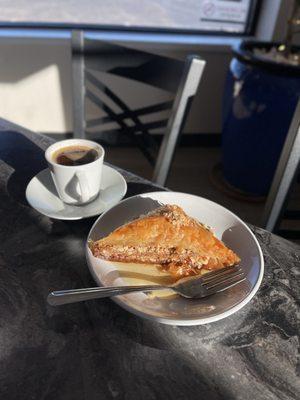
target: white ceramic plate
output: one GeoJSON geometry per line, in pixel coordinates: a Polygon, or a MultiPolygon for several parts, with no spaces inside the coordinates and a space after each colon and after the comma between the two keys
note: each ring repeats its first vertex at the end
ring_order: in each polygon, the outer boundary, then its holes
{"type": "Polygon", "coordinates": [[[26,190],[26,196],[27,200],[31,206],[41,213],[51,218],[65,220],[76,220],[94,216],[103,213],[116,204],[123,198],[127,190],[127,185],[125,180],[121,174],[113,168],[103,164],[101,187],[99,196],[92,202],[81,206],[74,206],[63,203],[58,196],[52,177],[48,168],[38,173],[29,183],[26,190]]]}
{"type": "MultiPolygon", "coordinates": [[[[175,204],[181,206],[187,214],[212,227],[217,237],[222,240],[241,257],[241,265],[248,279],[232,288],[205,299],[193,300],[182,298],[178,296],[164,297],[151,297],[147,294],[142,292],[119,296],[112,299],[125,309],[139,316],[167,324],[178,325],[194,325],[203,324],[219,320],[233,314],[247,304],[257,291],[261,283],[264,269],[264,264],[262,252],[256,239],[245,223],[230,211],[211,201],[197,196],[175,192],[153,192],[132,197],[124,200],[99,217],[93,226],[89,234],[88,239],[96,240],[102,238],[121,225],[164,204],[175,204]]],[[[129,265],[111,262],[95,258],[86,245],[87,260],[92,275],[99,286],[128,285],[128,279],[140,277],[144,284],[157,281],[156,272],[152,269],[147,277],[148,266],[139,266],[133,271],[129,265]],[[152,279],[151,274],[155,275],[152,279]]]]}

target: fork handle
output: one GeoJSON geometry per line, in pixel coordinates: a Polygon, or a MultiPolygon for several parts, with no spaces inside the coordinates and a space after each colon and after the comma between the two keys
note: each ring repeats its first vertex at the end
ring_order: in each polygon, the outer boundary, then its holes
{"type": "Polygon", "coordinates": [[[150,291],[168,288],[166,286],[156,285],[146,285],[142,286],[140,285],[138,286],[131,286],[109,287],[98,287],[79,289],[70,290],[54,291],[49,294],[47,300],[48,304],[54,306],[73,303],[89,300],[96,299],[121,295],[133,292],[144,291],[150,291]]]}

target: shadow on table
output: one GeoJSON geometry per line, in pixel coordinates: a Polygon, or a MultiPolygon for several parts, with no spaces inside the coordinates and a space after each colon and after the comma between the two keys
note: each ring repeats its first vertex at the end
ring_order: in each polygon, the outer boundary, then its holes
{"type": "Polygon", "coordinates": [[[2,160],[10,167],[14,170],[7,183],[7,190],[10,196],[16,201],[25,205],[28,205],[25,197],[25,191],[29,182],[38,172],[47,167],[46,161],[44,158],[44,150],[20,133],[13,131],[2,131],[0,135],[0,159],[2,160]]]}
{"type": "MultiPolygon", "coordinates": [[[[92,324],[93,338],[89,337],[89,360],[94,359],[96,364],[104,349],[108,350],[109,356],[101,365],[101,376],[102,376],[129,363],[132,378],[135,374],[143,379],[144,383],[143,387],[146,393],[156,394],[153,398],[182,398],[190,399],[233,400],[232,391],[220,382],[214,380],[216,375],[222,376],[221,367],[219,374],[207,365],[208,355],[201,361],[201,352],[207,352],[206,347],[201,348],[201,338],[206,331],[205,327],[201,326],[195,327],[173,327],[145,320],[130,314],[108,299],[86,302],[85,310],[92,324]],[[161,388],[157,381],[158,377],[164,383],[161,388]],[[190,337],[189,333],[193,333],[194,338],[190,337]],[[172,382],[172,385],[166,384],[172,382]]],[[[210,357],[212,366],[216,359],[216,355],[213,350],[210,357]]],[[[92,367],[97,371],[97,364],[92,367]]]]}
{"type": "Polygon", "coordinates": [[[152,186],[151,184],[138,182],[128,182],[127,185],[127,192],[125,196],[125,198],[126,198],[137,195],[138,194],[153,192],[158,191],[164,191],[164,189],[159,187],[152,186]]]}

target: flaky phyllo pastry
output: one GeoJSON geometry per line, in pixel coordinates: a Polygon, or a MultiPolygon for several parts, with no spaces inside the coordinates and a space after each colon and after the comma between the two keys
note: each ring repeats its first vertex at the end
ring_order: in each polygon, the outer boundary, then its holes
{"type": "Polygon", "coordinates": [[[241,260],[236,254],[217,239],[209,228],[190,217],[177,205],[165,205],[118,228],[106,237],[95,242],[90,242],[89,246],[94,256],[106,260],[123,262],[153,264],[157,264],[177,278],[201,273],[201,270],[213,270],[236,264],[241,260]]]}

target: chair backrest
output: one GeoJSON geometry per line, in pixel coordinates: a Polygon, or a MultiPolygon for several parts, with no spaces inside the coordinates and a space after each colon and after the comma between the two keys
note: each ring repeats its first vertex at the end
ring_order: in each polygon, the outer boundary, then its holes
{"type": "Polygon", "coordinates": [[[294,219],[300,221],[300,203],[297,210],[286,210],[287,203],[290,196],[291,188],[296,181],[297,173],[299,173],[300,161],[300,100],[299,98],[294,114],[278,163],[267,199],[263,216],[262,226],[269,230],[290,238],[300,238],[300,224],[298,224],[299,228],[298,230],[286,230],[284,231],[280,229],[280,224],[283,218],[294,219]]]}
{"type": "Polygon", "coordinates": [[[91,38],[85,36],[83,31],[72,31],[73,100],[74,118],[74,137],[83,137],[87,135],[107,134],[119,132],[128,137],[137,144],[150,163],[154,165],[156,160],[154,179],[157,183],[165,183],[176,144],[186,116],[191,99],[195,95],[204,68],[205,62],[196,56],[189,56],[185,62],[178,60],[129,47],[125,47],[118,44],[91,38]],[[155,104],[143,104],[141,99],[139,107],[132,108],[124,98],[124,93],[119,93],[108,84],[107,80],[99,78],[99,72],[140,83],[147,86],[157,88],[172,94],[174,99],[159,102],[155,104]],[[86,121],[85,114],[85,97],[105,114],[99,117],[86,121]],[[164,135],[163,141],[157,158],[157,143],[151,132],[158,129],[163,129],[164,135]],[[165,113],[167,109],[170,113],[169,118],[162,117],[160,111],[165,113]]]}

